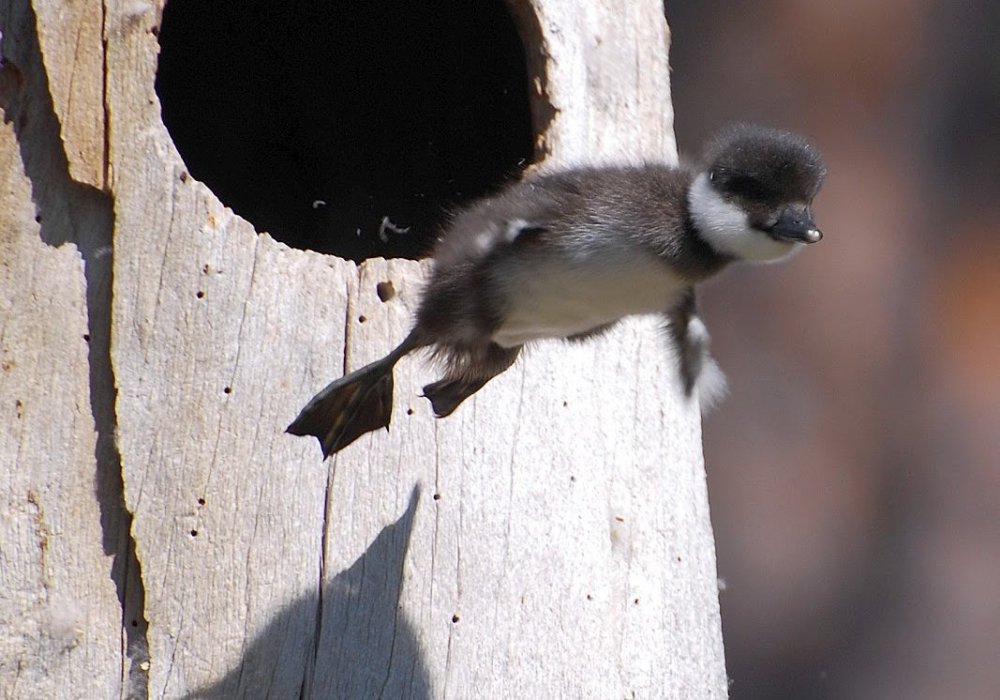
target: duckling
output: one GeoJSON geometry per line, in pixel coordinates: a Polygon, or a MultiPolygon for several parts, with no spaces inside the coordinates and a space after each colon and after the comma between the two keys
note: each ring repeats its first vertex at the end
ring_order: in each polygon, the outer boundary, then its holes
{"type": "Polygon", "coordinates": [[[331,382],[306,405],[286,432],[319,439],[325,459],[369,431],[389,426],[393,399],[393,368],[402,357],[424,347],[445,367],[442,378],[422,388],[438,418],[450,415],[466,399],[515,362],[523,346],[537,340],[555,338],[581,341],[603,334],[625,316],[660,313],[667,322],[686,396],[698,395],[703,405],[718,397],[725,381],[708,351],[709,335],[698,314],[694,286],[736,261],[772,262],[786,259],[823,236],[813,220],[811,205],[827,172],[819,151],[803,137],[789,132],[738,123],[717,134],[706,146],[700,166],[664,165],[582,167],[528,177],[468,206],[452,218],[434,248],[432,274],[422,293],[412,330],[387,356],[331,382]]]}

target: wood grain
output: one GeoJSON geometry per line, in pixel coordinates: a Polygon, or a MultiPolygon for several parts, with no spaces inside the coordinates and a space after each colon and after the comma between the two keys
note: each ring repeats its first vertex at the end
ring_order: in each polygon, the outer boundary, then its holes
{"type": "Polygon", "coordinates": [[[115,510],[113,478],[109,483],[99,416],[104,414],[106,392],[93,383],[107,364],[107,333],[101,337],[99,315],[91,314],[92,302],[108,292],[108,277],[101,274],[101,240],[110,240],[110,206],[101,193],[72,181],[55,111],[47,87],[34,14],[24,3],[6,3],[1,13],[4,64],[0,74],[0,230],[0,698],[115,697],[123,689],[123,612],[112,575],[121,541],[116,535],[120,512],[115,510]]]}
{"type": "MultiPolygon", "coordinates": [[[[56,10],[39,13],[37,67],[51,85],[32,88],[49,99],[57,137],[44,136],[47,167],[25,166],[37,137],[4,123],[0,136],[0,229],[5,253],[0,268],[0,461],[6,505],[0,524],[0,617],[0,685],[7,697],[622,698],[718,698],[727,695],[713,549],[697,406],[682,398],[665,339],[652,319],[639,319],[590,344],[542,343],[445,420],[435,420],[419,388],[438,377],[425,356],[407,357],[396,369],[396,399],[390,431],[367,435],[324,464],[317,443],[282,432],[307,399],[328,381],[389,351],[407,332],[429,263],[374,259],[361,264],[288,248],[237,217],[187,171],[159,117],[155,91],[157,5],[140,1],[105,5],[106,50],[100,156],[88,145],[100,141],[75,107],[70,77],[95,61],[94,23],[69,5],[81,49],[54,46],[56,10]],[[96,232],[83,236],[70,216],[48,234],[33,222],[40,189],[51,185],[96,232]],[[104,518],[94,472],[120,453],[120,497],[132,518],[104,518]],[[104,318],[111,337],[104,364],[97,365],[82,337],[104,318]],[[142,587],[122,594],[125,544],[135,547],[142,587]],[[101,463],[99,442],[111,432],[116,452],[101,463]],[[142,608],[131,636],[129,606],[138,589],[142,608]],[[111,429],[91,398],[112,400],[111,429]],[[397,294],[383,302],[376,285],[389,280],[397,294]],[[106,237],[108,269],[100,268],[101,236],[106,237]]],[[[659,1],[518,0],[513,9],[537,33],[529,44],[550,115],[542,141],[546,168],[572,163],[675,159],[667,59],[668,32],[659,1]]]]}

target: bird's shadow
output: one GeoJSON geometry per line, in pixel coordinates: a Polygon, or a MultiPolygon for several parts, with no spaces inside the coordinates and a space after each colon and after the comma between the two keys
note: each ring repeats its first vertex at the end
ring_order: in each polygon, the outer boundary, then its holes
{"type": "Polygon", "coordinates": [[[216,683],[184,696],[186,700],[221,700],[225,698],[282,698],[295,697],[329,700],[373,698],[409,698],[415,700],[429,700],[431,693],[430,677],[414,630],[400,604],[404,565],[420,495],[419,484],[412,491],[408,507],[398,520],[382,529],[368,548],[349,568],[339,573],[315,595],[303,597],[283,608],[248,647],[238,664],[216,683]],[[311,644],[288,632],[306,619],[317,620],[311,644]]]}

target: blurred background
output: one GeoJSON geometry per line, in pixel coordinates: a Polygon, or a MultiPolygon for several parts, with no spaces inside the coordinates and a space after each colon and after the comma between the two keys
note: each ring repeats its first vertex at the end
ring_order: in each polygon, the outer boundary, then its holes
{"type": "Polygon", "coordinates": [[[691,154],[717,127],[733,119],[753,120],[804,132],[826,155],[830,173],[814,209],[825,239],[790,263],[770,269],[735,268],[703,291],[702,301],[719,360],[730,380],[731,397],[705,420],[705,448],[720,575],[727,585],[721,596],[728,669],[733,699],[794,698],[994,699],[1000,697],[1000,4],[993,0],[841,0],[771,0],[753,3],[666,0],[672,35],[673,99],[679,148],[691,154]]]}
{"type": "MultiPolygon", "coordinates": [[[[665,0],[672,32],[673,100],[680,151],[694,156],[710,133],[731,120],[751,120],[804,132],[825,152],[830,174],[814,208],[825,238],[788,265],[732,269],[701,293],[719,362],[730,377],[731,397],[705,421],[705,450],[718,555],[727,661],[733,699],[994,699],[1000,697],[1000,4],[995,0],[762,0],[753,3],[665,0]]],[[[440,0],[418,3],[372,0],[362,5],[321,0],[169,0],[164,11],[157,85],[165,121],[189,169],[239,214],[288,244],[359,259],[372,255],[421,256],[430,246],[440,214],[497,187],[531,160],[533,143],[524,54],[514,23],[499,0],[440,0]]]]}

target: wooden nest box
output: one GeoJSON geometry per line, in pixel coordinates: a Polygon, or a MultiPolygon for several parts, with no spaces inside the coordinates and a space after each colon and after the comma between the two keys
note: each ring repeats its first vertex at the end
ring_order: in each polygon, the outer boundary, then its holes
{"type": "Polygon", "coordinates": [[[384,354],[406,334],[429,261],[422,260],[442,214],[529,168],[553,168],[578,163],[675,159],[668,71],[668,30],[660,0],[535,0],[411,3],[242,3],[149,0],[51,3],[10,0],[0,11],[4,68],[0,72],[0,470],[5,500],[0,524],[0,685],[15,697],[606,698],[718,698],[726,695],[715,563],[696,406],[682,398],[666,344],[652,321],[636,320],[595,343],[541,345],[445,420],[435,420],[418,390],[434,373],[420,355],[398,365],[392,430],[366,436],[325,463],[315,441],[283,433],[304,402],[329,380],[384,354]]]}

